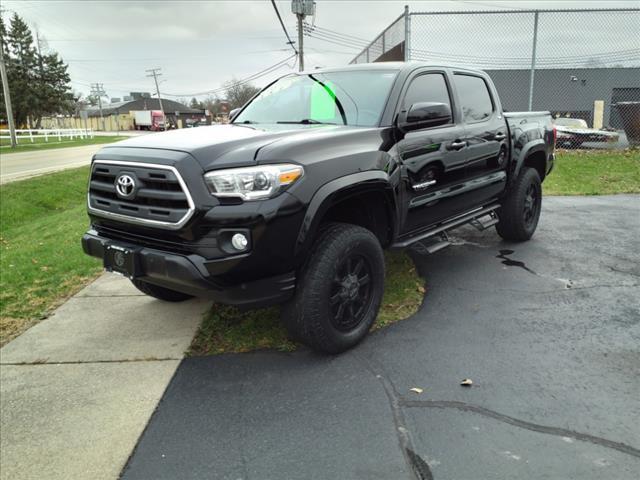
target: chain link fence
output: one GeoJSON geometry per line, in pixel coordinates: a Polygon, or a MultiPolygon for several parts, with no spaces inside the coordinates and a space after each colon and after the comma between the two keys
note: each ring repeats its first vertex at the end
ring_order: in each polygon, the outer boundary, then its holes
{"type": "Polygon", "coordinates": [[[410,12],[405,8],[405,13],[397,19],[354,59],[352,63],[400,60],[415,60],[433,63],[463,65],[487,71],[495,83],[505,111],[533,110],[549,110],[556,120],[559,145],[570,148],[620,148],[640,144],[640,21],[640,9],[553,10],[427,12],[410,12]]]}

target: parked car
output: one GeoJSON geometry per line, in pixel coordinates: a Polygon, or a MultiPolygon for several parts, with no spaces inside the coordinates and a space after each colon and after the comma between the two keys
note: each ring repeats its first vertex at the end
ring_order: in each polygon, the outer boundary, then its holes
{"type": "Polygon", "coordinates": [[[526,241],[535,233],[541,209],[542,183],[553,167],[555,134],[549,112],[503,113],[493,81],[482,71],[417,63],[378,63],[291,74],[272,82],[237,113],[231,124],[133,138],[104,148],[92,160],[88,199],[91,227],[81,240],[85,253],[103,259],[105,269],[124,275],[142,292],[165,301],[180,301],[196,296],[245,307],[282,303],[282,318],[292,337],[321,352],[338,353],[354,346],[365,337],[377,315],[383,295],[385,272],[383,248],[404,248],[421,241],[430,253],[449,245],[447,232],[468,222],[482,230],[495,225],[498,234],[508,241],[526,241]]]}
{"type": "Polygon", "coordinates": [[[585,120],[577,118],[560,117],[553,120],[557,133],[557,142],[558,146],[566,148],[581,148],[584,142],[590,142],[605,143],[609,142],[614,143],[618,141],[619,137],[618,132],[609,130],[589,128],[585,120]]]}

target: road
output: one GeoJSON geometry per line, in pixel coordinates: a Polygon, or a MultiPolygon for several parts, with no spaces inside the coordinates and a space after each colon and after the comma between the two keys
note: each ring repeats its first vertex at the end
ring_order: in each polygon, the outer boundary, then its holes
{"type": "MultiPolygon", "coordinates": [[[[1,153],[0,158],[0,184],[7,183],[35,176],[90,164],[92,156],[107,144],[98,144],[78,147],[63,148],[38,151],[11,153],[1,153]]],[[[120,136],[136,136],[147,132],[120,132],[120,136]]]]}
{"type": "Polygon", "coordinates": [[[640,196],[545,198],[540,228],[532,241],[520,244],[503,243],[493,229],[480,233],[466,227],[455,235],[456,245],[430,256],[413,251],[418,270],[427,279],[427,293],[421,310],[411,318],[372,335],[356,349],[337,357],[320,356],[304,350],[293,353],[264,352],[183,359],[124,471],[122,479],[337,479],[595,479],[636,480],[640,467],[640,254],[638,250],[640,196]],[[473,379],[473,387],[459,386],[463,378],[473,379]],[[421,395],[410,391],[413,386],[425,389],[421,395]]]}
{"type": "Polygon", "coordinates": [[[105,145],[103,144],[77,147],[54,149],[39,151],[4,154],[1,155],[0,164],[0,184],[3,184],[47,173],[90,164],[92,156],[105,145]]]}

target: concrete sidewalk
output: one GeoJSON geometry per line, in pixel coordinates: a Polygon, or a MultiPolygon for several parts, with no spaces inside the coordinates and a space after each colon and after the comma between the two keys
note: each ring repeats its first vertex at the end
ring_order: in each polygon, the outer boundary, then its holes
{"type": "Polygon", "coordinates": [[[35,326],[0,350],[0,451],[0,479],[73,479],[77,478],[116,479],[128,458],[193,337],[209,303],[197,300],[176,304],[165,303],[142,295],[125,279],[112,275],[104,275],[61,307],[48,319],[35,326]]]}

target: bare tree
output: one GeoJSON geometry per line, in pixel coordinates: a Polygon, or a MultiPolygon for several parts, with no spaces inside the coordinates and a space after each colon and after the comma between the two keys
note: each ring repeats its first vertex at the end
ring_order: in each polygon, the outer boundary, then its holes
{"type": "Polygon", "coordinates": [[[236,79],[234,78],[224,84],[226,99],[228,101],[230,110],[244,106],[260,89],[254,86],[250,83],[241,83],[236,79]]]}

